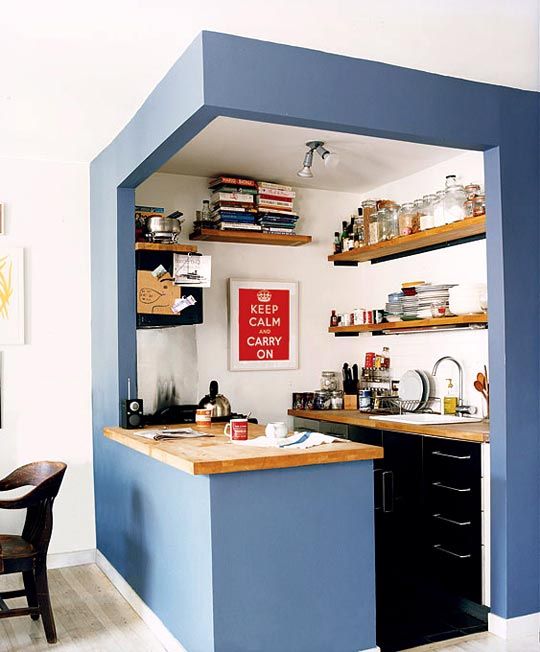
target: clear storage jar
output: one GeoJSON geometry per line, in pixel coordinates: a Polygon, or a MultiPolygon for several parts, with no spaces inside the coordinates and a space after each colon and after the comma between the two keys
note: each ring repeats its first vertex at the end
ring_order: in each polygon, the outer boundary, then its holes
{"type": "Polygon", "coordinates": [[[338,381],[336,372],[332,371],[323,371],[321,374],[321,379],[320,384],[321,390],[329,391],[333,391],[337,390],[338,386],[338,381]]]}
{"type": "Polygon", "coordinates": [[[428,194],[423,196],[423,209],[422,214],[420,218],[420,230],[426,230],[435,227],[434,209],[434,205],[437,198],[435,194],[428,194]]]}
{"type": "Polygon", "coordinates": [[[363,220],[364,234],[364,240],[365,244],[370,244],[370,240],[369,236],[371,219],[372,214],[377,211],[376,200],[364,200],[361,204],[363,220]]]}
{"type": "Polygon", "coordinates": [[[455,175],[448,175],[446,178],[446,186],[443,204],[444,204],[444,218],[446,223],[452,223],[464,219],[465,215],[465,203],[467,197],[463,186],[457,183],[455,175]]]}
{"type": "Polygon", "coordinates": [[[375,211],[370,215],[369,222],[369,245],[376,244],[379,240],[379,211],[375,211]]]}
{"type": "Polygon", "coordinates": [[[418,213],[413,202],[409,202],[402,205],[399,211],[398,219],[399,221],[399,236],[405,236],[417,232],[419,229],[419,220],[418,213]]]}

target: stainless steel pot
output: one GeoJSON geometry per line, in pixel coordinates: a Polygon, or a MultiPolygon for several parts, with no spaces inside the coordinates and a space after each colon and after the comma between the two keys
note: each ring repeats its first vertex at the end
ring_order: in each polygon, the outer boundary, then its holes
{"type": "Polygon", "coordinates": [[[171,239],[173,242],[181,231],[181,221],[175,217],[166,217],[154,216],[147,219],[146,224],[149,235],[152,240],[171,239]]]}
{"type": "Polygon", "coordinates": [[[210,384],[209,390],[209,394],[202,398],[199,404],[199,408],[208,409],[212,411],[211,415],[213,419],[219,419],[229,417],[231,414],[231,408],[229,400],[223,395],[219,393],[219,389],[217,381],[213,380],[210,384]]]}

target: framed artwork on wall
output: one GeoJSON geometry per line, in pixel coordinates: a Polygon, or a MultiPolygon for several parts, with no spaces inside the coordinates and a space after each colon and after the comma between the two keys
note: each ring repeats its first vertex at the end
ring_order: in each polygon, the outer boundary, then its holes
{"type": "Polygon", "coordinates": [[[23,248],[0,247],[0,345],[24,344],[25,327],[24,320],[24,252],[23,248]]]}
{"type": "Polygon", "coordinates": [[[281,370],[298,368],[298,282],[263,281],[236,279],[229,279],[229,370],[233,371],[260,370],[281,370]]]}

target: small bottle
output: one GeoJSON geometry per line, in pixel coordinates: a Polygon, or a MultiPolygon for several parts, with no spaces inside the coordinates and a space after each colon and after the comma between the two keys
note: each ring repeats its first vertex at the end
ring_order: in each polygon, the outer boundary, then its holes
{"type": "Polygon", "coordinates": [[[338,254],[342,252],[342,247],[340,233],[335,231],[334,236],[334,254],[338,254]]]}
{"type": "Polygon", "coordinates": [[[383,361],[383,365],[382,365],[384,369],[389,369],[390,367],[390,362],[389,347],[383,347],[383,351],[382,355],[383,361]]]}
{"type": "Polygon", "coordinates": [[[341,244],[342,252],[344,252],[348,251],[349,247],[348,230],[348,224],[347,220],[342,222],[341,244]]]}
{"type": "Polygon", "coordinates": [[[447,389],[447,394],[444,398],[443,403],[443,413],[446,415],[455,415],[456,411],[457,403],[457,397],[454,395],[453,390],[454,386],[451,379],[447,379],[448,384],[447,389]]]}
{"type": "Polygon", "coordinates": [[[210,213],[209,200],[203,200],[202,203],[201,220],[204,221],[208,221],[210,218],[210,213]]]}
{"type": "Polygon", "coordinates": [[[336,312],[336,310],[332,310],[330,322],[330,326],[333,327],[337,327],[338,325],[338,318],[336,312]]]}

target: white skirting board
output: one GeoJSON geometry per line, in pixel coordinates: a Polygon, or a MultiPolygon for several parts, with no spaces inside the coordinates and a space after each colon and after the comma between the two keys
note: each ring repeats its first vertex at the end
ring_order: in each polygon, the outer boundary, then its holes
{"type": "Polygon", "coordinates": [[[508,640],[517,639],[534,636],[538,639],[540,628],[540,613],[536,613],[514,618],[506,619],[491,613],[488,616],[488,631],[493,634],[501,638],[508,640]]]}
{"type": "Polygon", "coordinates": [[[163,646],[167,652],[188,652],[170,632],[159,618],[137,594],[120,574],[110,563],[102,553],[98,550],[96,553],[96,564],[108,578],[114,586],[130,605],[148,627],[163,646]]]}
{"type": "Polygon", "coordinates": [[[47,565],[49,569],[54,569],[81,565],[92,564],[96,562],[96,549],[86,550],[62,553],[52,553],[47,555],[47,565]]]}

